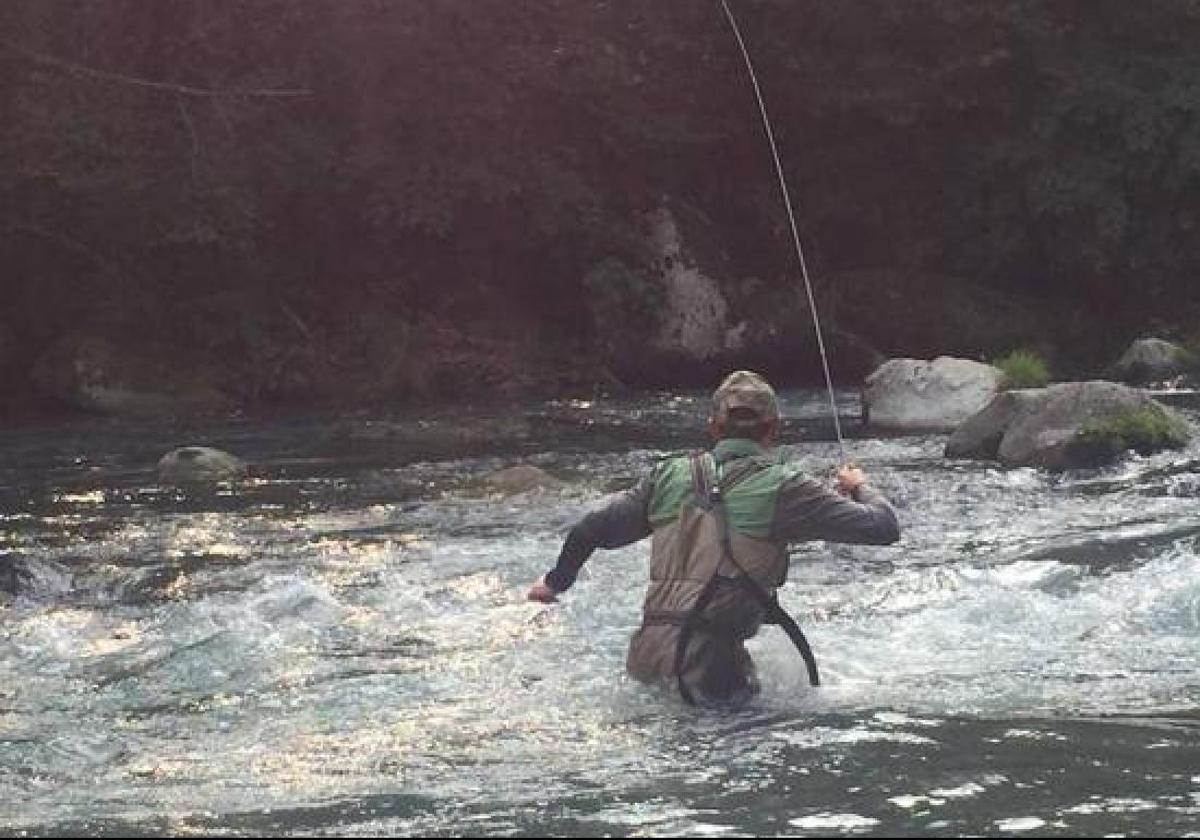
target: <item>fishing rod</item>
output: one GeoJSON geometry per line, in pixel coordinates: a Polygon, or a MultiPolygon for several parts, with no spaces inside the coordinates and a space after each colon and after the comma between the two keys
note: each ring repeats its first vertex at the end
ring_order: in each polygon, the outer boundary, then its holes
{"type": "Polygon", "coordinates": [[[750,54],[736,19],[727,0],[719,0],[740,49],[755,94],[774,164],[788,219],[812,318],[827,389],[835,432],[843,463],[849,463],[841,427],[825,344],[823,337],[813,290],[790,196],[767,109],[750,54]]]}

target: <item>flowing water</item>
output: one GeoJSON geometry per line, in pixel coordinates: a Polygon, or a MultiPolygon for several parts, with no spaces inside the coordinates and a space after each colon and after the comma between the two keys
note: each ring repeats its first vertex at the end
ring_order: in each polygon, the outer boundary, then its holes
{"type": "MultiPolygon", "coordinates": [[[[783,633],[769,628],[750,644],[765,682],[762,696],[740,713],[700,712],[624,676],[625,643],[639,621],[647,545],[598,553],[558,606],[524,602],[525,587],[551,566],[568,526],[667,452],[699,444],[704,399],[691,396],[534,407],[525,413],[436,437],[445,419],[256,421],[170,429],[98,421],[0,432],[0,826],[6,834],[186,833],[670,835],[1190,834],[1200,832],[1200,449],[1123,461],[1110,469],[1060,475],[942,459],[943,436],[857,437],[848,448],[898,508],[904,538],[891,547],[796,546],[783,602],[805,627],[822,667],[824,685],[813,690],[783,633]],[[216,444],[252,462],[249,482],[208,490],[160,487],[153,465],[171,447],[216,444]],[[565,483],[509,496],[491,491],[481,476],[520,459],[541,467],[565,483]]],[[[828,439],[821,393],[786,393],[786,453],[826,477],[838,451],[828,439]]]]}

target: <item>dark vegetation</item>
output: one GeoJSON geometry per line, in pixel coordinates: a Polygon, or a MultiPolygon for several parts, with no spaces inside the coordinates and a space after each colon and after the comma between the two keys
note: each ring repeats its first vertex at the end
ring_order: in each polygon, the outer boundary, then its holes
{"type": "MultiPolygon", "coordinates": [[[[0,369],[8,407],[32,401],[38,363],[71,337],[97,337],[251,406],[380,403],[614,383],[605,359],[647,333],[629,299],[654,301],[636,267],[639,219],[668,198],[710,218],[728,256],[730,293],[746,300],[745,312],[794,310],[798,350],[784,378],[817,381],[786,225],[745,71],[715,1],[281,0],[15,0],[0,4],[0,195],[0,369]]],[[[993,354],[1024,345],[1047,357],[1057,375],[1103,366],[1137,333],[1194,337],[1200,308],[1200,4],[1189,0],[926,0],[737,0],[735,5],[758,64],[798,208],[823,318],[888,355],[993,354]]],[[[648,366],[632,384],[678,384],[679,370],[648,366]]]]}

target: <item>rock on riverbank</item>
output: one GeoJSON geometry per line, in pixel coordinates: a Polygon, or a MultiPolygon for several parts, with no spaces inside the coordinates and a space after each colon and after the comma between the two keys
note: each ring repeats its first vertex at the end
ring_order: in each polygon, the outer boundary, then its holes
{"type": "Polygon", "coordinates": [[[943,356],[930,361],[905,358],[889,360],[867,377],[863,394],[864,415],[869,426],[884,429],[912,431],[951,431],[985,406],[996,394],[1002,378],[1000,371],[992,366],[970,360],[943,356]]]}
{"type": "Polygon", "coordinates": [[[1143,454],[1187,445],[1193,432],[1186,420],[1137,389],[1107,381],[1061,383],[1044,388],[1007,391],[998,395],[983,409],[954,430],[944,450],[948,458],[996,459],[1007,466],[1036,466],[1054,470],[1097,466],[1112,461],[1131,448],[1143,454]]]}

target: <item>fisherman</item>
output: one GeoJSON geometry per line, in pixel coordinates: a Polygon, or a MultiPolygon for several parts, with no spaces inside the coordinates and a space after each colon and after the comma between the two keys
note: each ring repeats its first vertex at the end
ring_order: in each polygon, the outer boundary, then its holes
{"type": "MultiPolygon", "coordinates": [[[[770,454],[781,416],[773,387],[752,371],[735,371],[714,392],[708,430],[715,444],[711,452],[666,458],[631,489],[577,523],[566,538],[555,567],[530,587],[528,599],[549,604],[572,586],[581,567],[597,548],[616,549],[652,535],[650,582],[644,604],[642,625],[632,636],[626,668],[638,681],[676,686],[686,701],[707,706],[737,707],[759,692],[755,667],[744,644],[765,623],[790,623],[775,599],[775,591],[787,579],[787,544],[812,540],[881,545],[900,539],[896,514],[882,495],[868,486],[862,470],[850,464],[839,468],[835,493],[806,478],[797,466],[782,463],[770,454]]],[[[804,653],[808,646],[792,621],[794,640],[804,653]]],[[[816,668],[809,651],[810,680],[817,682],[816,668]]]]}

